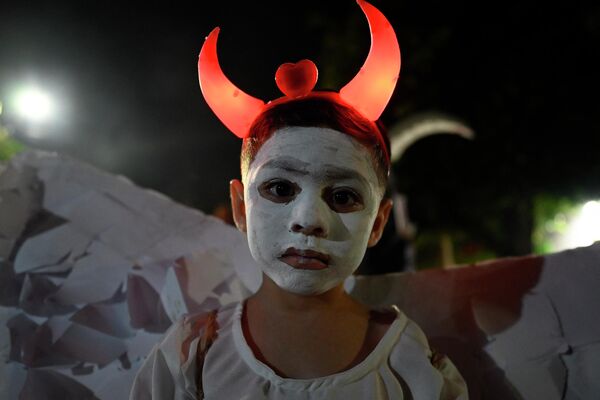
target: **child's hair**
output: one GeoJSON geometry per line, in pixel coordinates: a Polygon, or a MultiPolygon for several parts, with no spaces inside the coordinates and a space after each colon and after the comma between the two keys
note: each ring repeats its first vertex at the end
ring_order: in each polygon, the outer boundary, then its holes
{"type": "Polygon", "coordinates": [[[380,185],[386,187],[389,169],[389,162],[385,152],[389,153],[390,148],[388,135],[382,124],[369,121],[354,109],[326,97],[307,97],[275,105],[263,112],[252,124],[249,136],[243,141],[241,153],[241,172],[244,179],[252,162],[259,150],[275,131],[285,127],[316,127],[329,128],[350,135],[369,150],[380,185]],[[383,139],[386,149],[382,149],[381,141],[377,139],[379,133],[383,139]]]}

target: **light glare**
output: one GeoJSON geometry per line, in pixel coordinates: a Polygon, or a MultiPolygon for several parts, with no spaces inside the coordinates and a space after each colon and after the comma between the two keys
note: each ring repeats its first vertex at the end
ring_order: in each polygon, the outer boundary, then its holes
{"type": "Polygon", "coordinates": [[[569,223],[565,234],[557,244],[557,250],[567,249],[591,245],[595,242],[600,240],[600,201],[588,201],[580,208],[580,212],[573,217],[569,223]]]}
{"type": "Polygon", "coordinates": [[[600,202],[596,201],[587,201],[582,208],[582,215],[586,218],[592,219],[596,221],[597,223],[600,219],[600,202]]]}
{"type": "Polygon", "coordinates": [[[23,118],[36,123],[42,122],[48,120],[52,114],[53,110],[53,106],[52,101],[49,95],[37,88],[27,88],[20,92],[16,97],[16,109],[19,115],[23,118]]]}

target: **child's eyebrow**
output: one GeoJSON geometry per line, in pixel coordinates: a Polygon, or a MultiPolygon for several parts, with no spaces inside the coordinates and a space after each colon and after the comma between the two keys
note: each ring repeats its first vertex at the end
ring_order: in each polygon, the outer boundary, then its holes
{"type": "Polygon", "coordinates": [[[345,168],[330,164],[325,164],[324,171],[319,173],[319,174],[330,180],[337,180],[354,179],[360,181],[363,185],[368,186],[368,181],[363,175],[352,169],[345,168]]]}
{"type": "Polygon", "coordinates": [[[309,173],[307,169],[308,163],[299,160],[292,157],[287,157],[285,158],[280,158],[272,159],[266,162],[263,166],[263,168],[276,169],[281,169],[296,175],[306,175],[309,173]]]}

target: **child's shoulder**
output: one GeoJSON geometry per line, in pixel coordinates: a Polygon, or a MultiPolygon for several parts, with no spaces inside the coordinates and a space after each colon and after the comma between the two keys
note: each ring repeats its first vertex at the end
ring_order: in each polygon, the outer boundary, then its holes
{"type": "Polygon", "coordinates": [[[229,318],[238,303],[234,303],[214,310],[185,314],[178,318],[165,333],[160,342],[155,345],[138,371],[132,389],[130,399],[137,399],[145,398],[160,399],[184,398],[188,399],[197,398],[202,388],[198,386],[196,380],[198,368],[203,364],[204,357],[208,349],[216,338],[219,321],[223,317],[229,318]]]}
{"type": "MultiPolygon", "coordinates": [[[[468,393],[465,381],[456,367],[446,355],[438,352],[430,346],[428,339],[424,331],[417,323],[406,316],[403,312],[396,308],[398,312],[398,319],[402,320],[400,334],[389,356],[389,362],[393,369],[418,393],[432,386],[435,381],[442,385],[440,399],[468,399],[468,393]]],[[[430,398],[432,396],[424,394],[416,397],[430,398]]]]}
{"type": "Polygon", "coordinates": [[[391,305],[386,307],[378,307],[370,309],[370,317],[371,321],[381,325],[390,326],[395,321],[402,336],[408,338],[415,343],[428,350],[429,350],[429,343],[426,335],[419,325],[411,319],[401,310],[395,305],[391,305]]]}
{"type": "Polygon", "coordinates": [[[217,331],[228,319],[229,321],[239,303],[234,302],[210,311],[202,311],[184,314],[177,320],[172,325],[164,335],[159,347],[169,353],[182,355],[181,362],[185,362],[193,352],[194,348],[201,348],[211,344],[217,338],[217,331]]]}

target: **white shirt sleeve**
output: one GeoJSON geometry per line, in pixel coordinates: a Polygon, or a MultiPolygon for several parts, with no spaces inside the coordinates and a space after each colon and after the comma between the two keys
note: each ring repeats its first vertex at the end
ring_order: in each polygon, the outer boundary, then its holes
{"type": "Polygon", "coordinates": [[[420,399],[453,400],[468,400],[468,392],[466,383],[458,370],[447,356],[431,350],[426,336],[419,326],[410,319],[397,344],[390,355],[389,363],[401,380],[405,381],[407,385],[404,389],[411,394],[409,398],[420,399]]]}
{"type": "Polygon", "coordinates": [[[446,355],[433,351],[431,362],[434,367],[441,375],[443,379],[443,384],[440,396],[440,400],[468,400],[468,390],[465,382],[459,371],[452,362],[446,355]]]}
{"type": "Polygon", "coordinates": [[[206,314],[198,316],[183,317],[173,324],[165,334],[161,342],[155,345],[136,375],[130,394],[130,400],[195,400],[199,398],[196,381],[197,377],[196,370],[196,354],[200,338],[204,330],[203,321],[206,314]]]}

